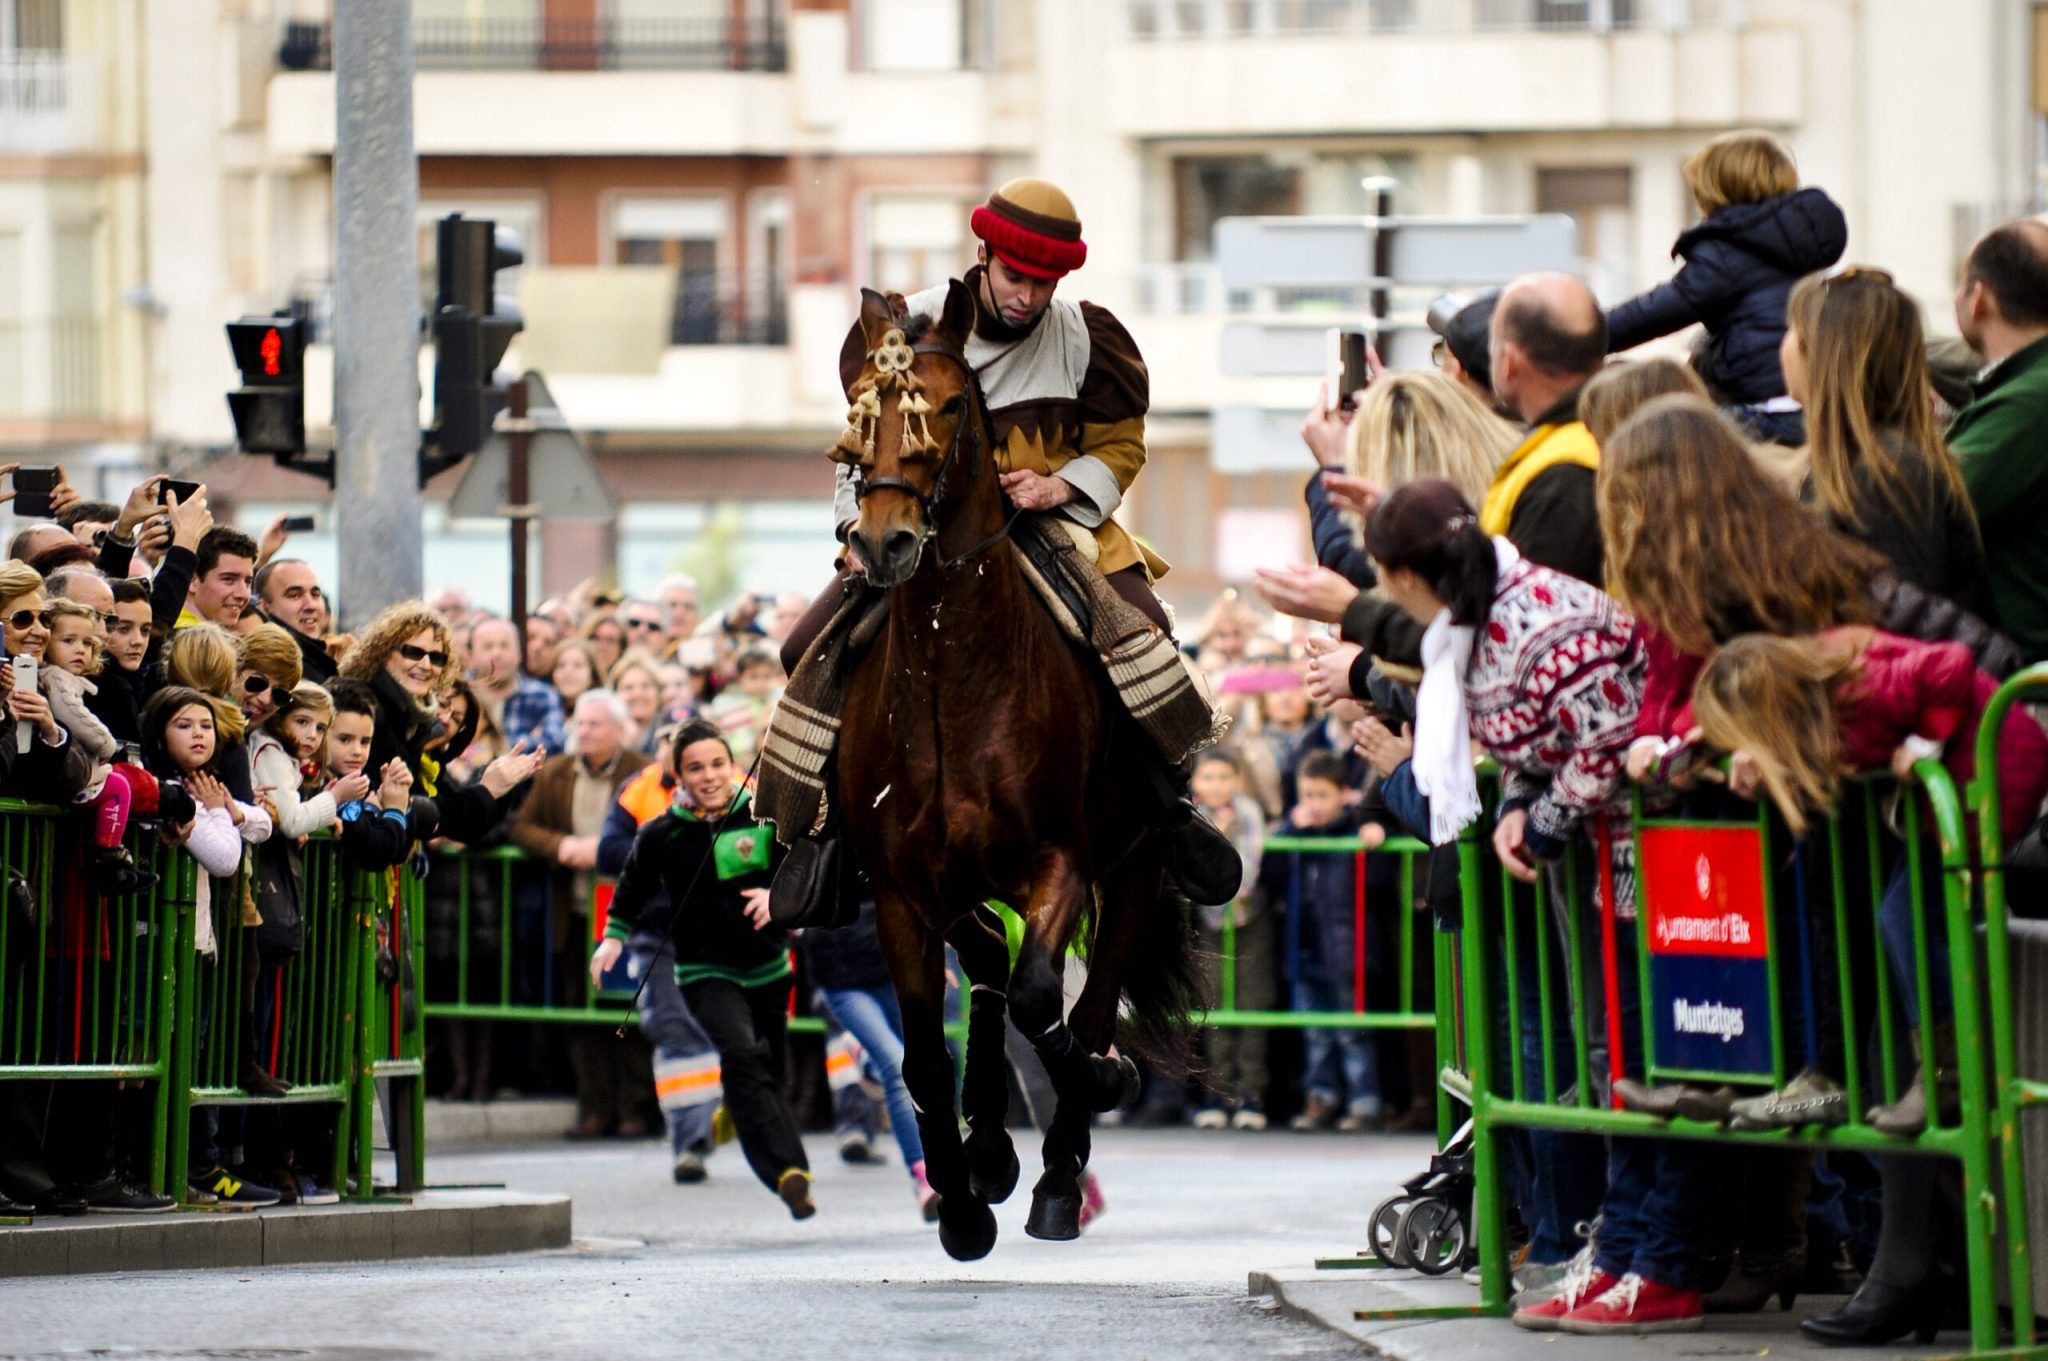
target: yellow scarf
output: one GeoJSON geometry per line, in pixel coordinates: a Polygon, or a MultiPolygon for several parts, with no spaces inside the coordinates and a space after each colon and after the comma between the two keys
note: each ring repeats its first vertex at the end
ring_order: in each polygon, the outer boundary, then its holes
{"type": "Polygon", "coordinates": [[[1480,527],[1489,535],[1505,536],[1520,495],[1539,474],[1559,464],[1571,464],[1598,471],[1599,447],[1582,421],[1575,420],[1560,424],[1546,424],[1535,427],[1499,467],[1481,506],[1480,527]]]}

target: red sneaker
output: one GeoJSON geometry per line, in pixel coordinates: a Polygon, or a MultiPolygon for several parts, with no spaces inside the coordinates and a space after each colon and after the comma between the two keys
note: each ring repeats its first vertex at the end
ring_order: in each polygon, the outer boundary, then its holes
{"type": "Polygon", "coordinates": [[[1556,1327],[1573,1334],[1617,1334],[1632,1335],[1699,1330],[1704,1325],[1702,1292],[1661,1285],[1630,1271],[1603,1293],[1561,1316],[1556,1327]]]}
{"type": "Polygon", "coordinates": [[[1534,1303],[1516,1309],[1511,1318],[1515,1325],[1533,1331],[1555,1331],[1566,1315],[1599,1297],[1619,1283],[1619,1278],[1592,1266],[1588,1260],[1581,1269],[1576,1269],[1565,1277],[1554,1292],[1534,1303]]]}

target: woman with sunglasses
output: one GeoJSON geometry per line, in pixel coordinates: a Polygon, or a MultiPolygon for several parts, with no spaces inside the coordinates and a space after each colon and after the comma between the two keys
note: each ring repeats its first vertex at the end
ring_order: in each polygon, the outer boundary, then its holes
{"type": "Polygon", "coordinates": [[[455,675],[451,629],[441,614],[415,599],[390,606],[369,623],[342,664],[342,676],[367,683],[379,703],[369,766],[378,768],[396,756],[412,772],[416,791],[433,800],[438,826],[416,828],[418,835],[438,834],[463,843],[486,840],[504,819],[506,797],[533,775],[546,754],[516,749],[488,765],[474,785],[440,779],[441,764],[428,751],[440,725],[435,700],[455,675]]]}
{"type": "Polygon", "coordinates": [[[237,638],[237,665],[232,697],[254,730],[293,705],[293,689],[303,677],[301,652],[290,634],[275,623],[263,623],[237,638]]]}

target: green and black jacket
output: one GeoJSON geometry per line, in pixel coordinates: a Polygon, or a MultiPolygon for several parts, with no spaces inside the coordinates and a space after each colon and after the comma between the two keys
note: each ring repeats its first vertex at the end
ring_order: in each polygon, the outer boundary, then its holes
{"type": "Polygon", "coordinates": [[[679,985],[719,978],[746,987],[763,986],[790,976],[787,932],[774,925],[757,930],[742,908],[745,890],[769,887],[781,856],[770,828],[754,819],[750,797],[742,792],[714,841],[715,819],[705,820],[693,809],[674,804],[639,830],[616,886],[606,926],[606,937],[628,939],[652,901],[664,888],[675,912],[676,979],[679,985]]]}

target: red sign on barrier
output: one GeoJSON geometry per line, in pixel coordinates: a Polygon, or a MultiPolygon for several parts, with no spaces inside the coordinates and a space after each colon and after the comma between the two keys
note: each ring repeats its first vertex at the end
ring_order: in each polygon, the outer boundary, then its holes
{"type": "Polygon", "coordinates": [[[1651,955],[1699,955],[1730,959],[1762,959],[1767,955],[1766,905],[1761,837],[1755,825],[1723,827],[1647,826],[1640,833],[1639,848],[1645,942],[1651,955]]]}

